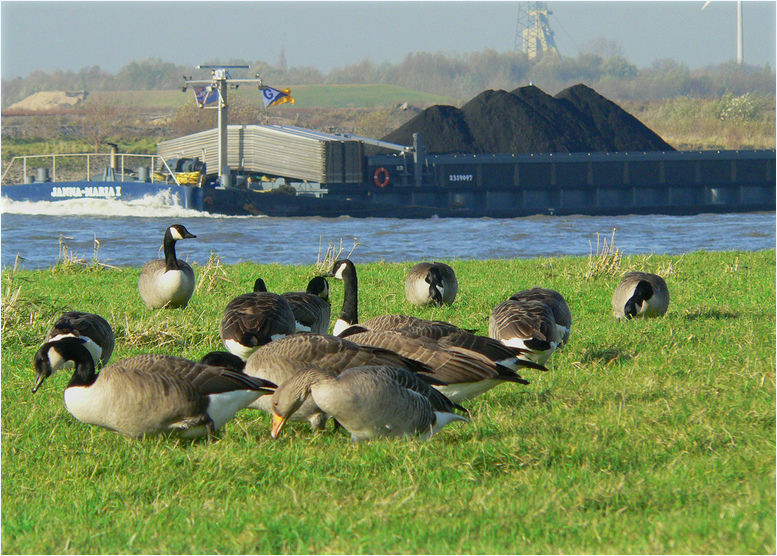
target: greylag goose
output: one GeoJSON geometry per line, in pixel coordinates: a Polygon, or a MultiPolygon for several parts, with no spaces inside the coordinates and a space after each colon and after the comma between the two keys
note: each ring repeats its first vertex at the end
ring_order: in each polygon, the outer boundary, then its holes
{"type": "Polygon", "coordinates": [[[339,374],[318,368],[306,369],[296,374],[281,386],[272,397],[273,419],[272,437],[277,438],[289,417],[309,398],[323,411],[332,417],[351,434],[351,439],[355,442],[381,437],[406,436],[416,436],[427,439],[453,421],[467,421],[464,417],[451,412],[435,410],[432,400],[420,392],[422,383],[416,375],[402,369],[383,366],[368,366],[348,369],[339,374]]]}
{"type": "Polygon", "coordinates": [[[273,383],[220,367],[215,367],[177,357],[161,355],[140,355],[112,363],[97,373],[90,353],[85,347],[83,338],[67,337],[45,344],[37,351],[34,363],[36,374],[35,384],[39,386],[51,373],[58,360],[71,361],[76,367],[64,394],[66,409],[79,421],[108,429],[132,438],[161,434],[190,438],[208,435],[209,439],[241,409],[248,405],[261,395],[271,393],[275,387],[273,383]]]}
{"type": "Polygon", "coordinates": [[[666,313],[670,300],[670,296],[667,284],[663,278],[655,274],[633,271],[626,274],[616,288],[612,300],[613,315],[619,320],[623,318],[628,319],[639,317],[655,317],[662,316],[666,313]]]}
{"type": "Polygon", "coordinates": [[[195,274],[190,265],[176,256],[175,243],[180,240],[197,237],[192,234],[182,225],[177,224],[167,228],[164,237],[164,260],[156,259],[148,262],[142,267],[138,282],[138,287],[140,295],[148,309],[186,307],[193,293],[195,285],[195,274]]]}
{"type": "MultiPolygon", "coordinates": [[[[369,365],[386,365],[405,369],[411,372],[430,371],[429,367],[385,349],[360,345],[345,339],[329,335],[297,334],[270,343],[255,351],[246,361],[245,372],[250,375],[265,379],[280,385],[302,370],[312,367],[316,367],[338,374],[348,368],[369,365]]],[[[328,416],[317,408],[310,399],[289,418],[294,421],[308,421],[314,429],[321,429],[325,427],[328,416]]],[[[269,396],[261,396],[250,407],[272,413],[269,396]]]]}

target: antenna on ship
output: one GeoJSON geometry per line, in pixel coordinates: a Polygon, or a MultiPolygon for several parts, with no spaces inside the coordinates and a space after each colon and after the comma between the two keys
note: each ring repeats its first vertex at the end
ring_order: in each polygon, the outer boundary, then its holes
{"type": "Polygon", "coordinates": [[[204,69],[211,70],[211,80],[193,80],[184,76],[185,81],[181,91],[186,92],[190,85],[195,86],[195,94],[199,107],[203,108],[211,103],[218,102],[218,172],[219,180],[224,184],[223,174],[229,174],[227,151],[228,107],[228,89],[236,89],[244,83],[257,85],[260,90],[264,88],[261,78],[253,79],[236,79],[232,77],[231,70],[242,69],[248,69],[250,66],[238,65],[198,65],[196,69],[204,69]]]}

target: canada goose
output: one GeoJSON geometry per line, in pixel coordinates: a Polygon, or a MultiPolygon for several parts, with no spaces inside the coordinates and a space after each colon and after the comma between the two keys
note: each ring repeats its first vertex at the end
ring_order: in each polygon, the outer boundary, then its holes
{"type": "Polygon", "coordinates": [[[282,385],[272,397],[273,419],[272,437],[277,438],[287,420],[309,397],[323,411],[330,415],[350,433],[354,442],[380,437],[403,436],[418,436],[426,440],[452,421],[467,421],[464,417],[454,413],[435,410],[430,399],[419,392],[418,377],[404,370],[385,366],[354,367],[337,374],[333,372],[315,368],[303,370],[282,385]]]}
{"type": "Polygon", "coordinates": [[[195,274],[190,265],[176,257],[175,244],[178,240],[197,237],[192,234],[182,225],[177,224],[167,228],[164,237],[164,248],[165,260],[157,259],[147,262],[142,268],[138,282],[139,292],[148,309],[186,307],[192,295],[195,285],[195,274]]]}
{"type": "Polygon", "coordinates": [[[430,263],[426,262],[418,264],[411,268],[405,283],[405,291],[407,300],[412,304],[420,306],[432,304],[440,307],[444,304],[451,305],[455,299],[458,289],[458,283],[453,269],[448,264],[437,262],[430,263]]]}
{"type": "Polygon", "coordinates": [[[35,384],[39,386],[61,359],[73,362],[75,369],[64,394],[66,409],[79,421],[109,429],[126,436],[135,438],[155,434],[169,434],[187,439],[206,435],[210,438],[241,409],[245,407],[261,395],[272,392],[275,387],[273,383],[223,368],[210,366],[178,357],[159,355],[139,355],[110,364],[97,373],[83,338],[66,337],[43,345],[36,354],[34,364],[36,375],[35,384]]]}
{"type": "Polygon", "coordinates": [[[544,301],[530,300],[521,301],[509,299],[497,305],[492,311],[489,320],[489,336],[498,340],[509,346],[518,347],[528,351],[522,356],[543,366],[553,353],[559,344],[561,339],[550,307],[544,301]]]}
{"type": "Polygon", "coordinates": [[[358,280],[355,265],[348,259],[339,259],[333,263],[332,271],[325,275],[344,281],[344,294],[341,315],[335,323],[333,329],[333,335],[340,335],[344,330],[350,326],[358,323],[358,280]]]}
{"type": "Polygon", "coordinates": [[[349,328],[353,327],[355,332],[366,330],[389,330],[413,332],[440,341],[441,345],[460,347],[481,353],[495,362],[514,370],[524,365],[516,362],[516,356],[522,354],[526,349],[509,346],[500,347],[498,341],[482,336],[476,336],[472,332],[442,321],[432,321],[405,315],[381,315],[360,323],[358,317],[358,280],[355,265],[349,259],[342,259],[335,262],[331,272],[327,274],[343,281],[344,294],[341,314],[334,326],[333,334],[340,336],[347,336],[349,328]]]}
{"type": "Polygon", "coordinates": [[[619,320],[623,318],[630,319],[636,317],[655,317],[662,316],[666,313],[670,300],[670,295],[665,279],[655,274],[632,271],[626,274],[616,288],[612,300],[613,314],[619,320]]]}
{"type": "MultiPolygon", "coordinates": [[[[358,279],[355,265],[348,259],[341,259],[334,262],[331,272],[326,275],[343,281],[343,300],[341,313],[333,328],[333,335],[342,335],[347,328],[359,324],[358,313],[358,279]]],[[[421,322],[429,323],[439,321],[423,321],[414,317],[399,315],[385,315],[368,320],[369,325],[362,327],[370,329],[393,329],[417,324],[421,322]]]]}
{"type": "MultiPolygon", "coordinates": [[[[387,349],[425,365],[431,370],[422,370],[421,373],[429,374],[441,383],[434,386],[454,402],[473,398],[494,387],[505,382],[528,384],[530,383],[512,370],[496,363],[479,353],[454,346],[441,346],[438,342],[409,331],[366,331],[350,334],[347,339],[360,344],[387,349]]],[[[540,365],[519,360],[513,356],[516,367],[527,367],[547,370],[540,365]]]]}
{"type": "MultiPolygon", "coordinates": [[[[338,374],[348,368],[367,365],[386,365],[405,369],[412,372],[430,371],[429,367],[385,349],[360,345],[348,340],[328,335],[306,334],[295,334],[269,343],[255,351],[246,361],[245,372],[249,375],[269,380],[279,385],[288,380],[298,372],[310,367],[316,367],[338,374]]],[[[301,406],[290,418],[295,421],[308,421],[314,429],[324,429],[328,416],[320,411],[310,399],[301,406]]],[[[272,414],[269,396],[261,396],[250,406],[272,414]]]]}
{"type": "Polygon", "coordinates": [[[240,295],[230,301],[225,308],[220,327],[221,340],[228,351],[246,360],[260,346],[296,332],[296,325],[293,312],[287,301],[282,296],[267,291],[264,281],[260,278],[255,281],[253,292],[240,295]]]}
{"type": "MultiPolygon", "coordinates": [[[[115,337],[112,328],[106,319],[96,314],[77,311],[64,312],[46,333],[44,343],[57,340],[67,336],[80,337],[86,340],[85,346],[92,355],[95,366],[99,367],[108,363],[115,347],[115,337]]],[[[53,369],[54,373],[59,369],[53,369]]]]}
{"type": "Polygon", "coordinates": [[[563,348],[568,341],[571,332],[572,320],[571,312],[567,303],[562,294],[555,290],[547,288],[535,287],[529,289],[520,291],[508,298],[519,301],[530,300],[534,300],[541,301],[547,304],[551,310],[557,327],[559,331],[560,342],[559,343],[559,349],[563,348]]]}
{"type": "Polygon", "coordinates": [[[328,334],[331,315],[331,308],[328,301],[329,295],[329,285],[324,277],[317,276],[310,280],[305,292],[288,292],[280,295],[287,301],[291,308],[295,318],[297,332],[310,332],[318,334],[328,334]]]}

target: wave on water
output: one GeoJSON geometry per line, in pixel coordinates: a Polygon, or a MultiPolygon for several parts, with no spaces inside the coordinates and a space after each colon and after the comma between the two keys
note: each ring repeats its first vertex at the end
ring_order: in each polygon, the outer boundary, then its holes
{"type": "Polygon", "coordinates": [[[256,218],[254,217],[230,217],[182,207],[180,204],[178,195],[171,195],[166,190],[153,195],[148,195],[141,199],[130,201],[124,201],[113,199],[89,198],[70,199],[57,201],[13,201],[5,197],[0,200],[0,213],[25,215],[66,216],[101,216],[163,218],[256,218]]]}

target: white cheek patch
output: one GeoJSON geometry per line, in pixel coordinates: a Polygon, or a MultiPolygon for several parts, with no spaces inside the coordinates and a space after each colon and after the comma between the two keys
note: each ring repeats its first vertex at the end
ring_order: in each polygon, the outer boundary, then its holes
{"type": "Polygon", "coordinates": [[[50,348],[47,353],[47,356],[52,370],[52,374],[56,372],[61,369],[71,368],[75,365],[70,361],[66,361],[61,355],[55,348],[50,348]]]}
{"type": "Polygon", "coordinates": [[[257,347],[246,347],[234,340],[230,339],[224,341],[225,348],[231,353],[239,357],[244,360],[247,360],[250,355],[255,351],[256,351],[257,347]]]}
{"type": "Polygon", "coordinates": [[[351,326],[351,325],[342,319],[338,319],[335,323],[333,329],[333,335],[338,336],[344,331],[351,326]]]}
{"type": "Polygon", "coordinates": [[[343,274],[345,267],[345,265],[341,265],[336,271],[333,276],[337,279],[343,280],[343,274]]]}
{"type": "Polygon", "coordinates": [[[180,233],[177,228],[170,228],[172,238],[175,240],[180,240],[184,239],[182,235],[180,233]]]}
{"type": "MultiPolygon", "coordinates": [[[[102,352],[102,348],[91,339],[85,336],[79,336],[69,333],[67,334],[61,334],[51,338],[50,342],[55,342],[67,337],[79,338],[83,340],[83,345],[91,354],[95,367],[97,367],[101,358],[102,352]]],[[[52,370],[55,371],[64,368],[72,368],[74,365],[69,361],[65,362],[59,367],[55,369],[52,362],[52,370]]]]}

